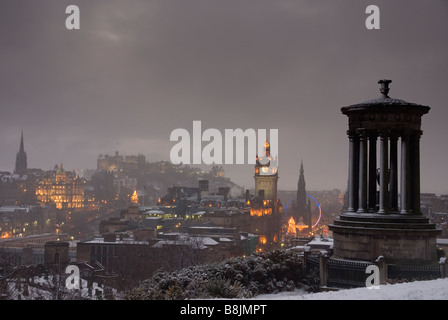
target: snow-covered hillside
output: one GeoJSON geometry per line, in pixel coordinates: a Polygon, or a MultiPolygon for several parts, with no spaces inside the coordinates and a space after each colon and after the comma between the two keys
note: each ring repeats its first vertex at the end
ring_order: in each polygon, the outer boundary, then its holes
{"type": "Polygon", "coordinates": [[[448,300],[448,278],[442,279],[424,281],[420,281],[405,283],[382,285],[377,289],[360,288],[318,293],[308,293],[303,291],[289,292],[284,292],[277,294],[258,295],[252,299],[273,300],[448,300]]]}

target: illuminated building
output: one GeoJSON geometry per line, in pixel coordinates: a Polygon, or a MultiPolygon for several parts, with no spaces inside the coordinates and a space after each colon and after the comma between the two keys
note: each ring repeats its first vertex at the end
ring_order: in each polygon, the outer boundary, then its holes
{"type": "Polygon", "coordinates": [[[57,170],[54,179],[48,176],[42,179],[42,181],[37,185],[36,190],[37,201],[42,205],[45,205],[54,203],[57,209],[63,209],[80,208],[84,207],[84,188],[83,181],[76,176],[69,175],[63,168],[62,163],[57,170]]]}
{"type": "Polygon", "coordinates": [[[138,197],[137,192],[135,189],[134,192],[132,196],[131,197],[131,203],[134,204],[138,204],[138,197]]]}
{"type": "Polygon", "coordinates": [[[259,242],[257,247],[257,251],[264,251],[277,248],[279,247],[279,235],[281,228],[281,216],[282,206],[277,196],[278,171],[276,166],[277,160],[277,156],[270,153],[270,144],[266,140],[264,151],[262,155],[257,155],[255,167],[255,196],[246,203],[250,206],[251,225],[250,232],[258,235],[259,242]]]}
{"type": "Polygon", "coordinates": [[[271,157],[270,150],[270,145],[267,140],[264,146],[264,154],[257,156],[255,167],[255,195],[259,195],[263,194],[263,199],[275,202],[277,201],[277,191],[278,173],[276,165],[276,157],[275,155],[271,157]]]}
{"type": "Polygon", "coordinates": [[[302,223],[296,224],[296,222],[292,216],[288,221],[287,232],[288,235],[293,236],[297,236],[297,231],[301,232],[304,229],[309,227],[309,226],[302,223]]]}
{"type": "Polygon", "coordinates": [[[56,210],[50,207],[34,206],[2,206],[0,209],[0,239],[19,238],[34,235],[55,232],[56,226],[56,210]]]}
{"type": "Polygon", "coordinates": [[[129,155],[124,156],[120,154],[117,150],[114,155],[103,155],[101,154],[97,160],[97,169],[102,170],[110,171],[121,170],[139,170],[143,169],[146,163],[146,159],[144,155],[140,154],[136,156],[134,155],[129,155]]]}

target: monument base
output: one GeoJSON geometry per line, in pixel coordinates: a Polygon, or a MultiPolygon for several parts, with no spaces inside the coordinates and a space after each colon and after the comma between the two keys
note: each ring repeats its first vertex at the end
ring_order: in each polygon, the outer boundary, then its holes
{"type": "Polygon", "coordinates": [[[419,264],[424,265],[437,263],[437,258],[436,237],[442,232],[436,228],[435,224],[430,223],[428,218],[420,215],[381,214],[371,213],[354,213],[346,212],[335,218],[334,223],[329,226],[329,230],[333,232],[334,246],[333,257],[338,259],[361,260],[374,262],[379,256],[383,256],[389,264],[419,264]]]}

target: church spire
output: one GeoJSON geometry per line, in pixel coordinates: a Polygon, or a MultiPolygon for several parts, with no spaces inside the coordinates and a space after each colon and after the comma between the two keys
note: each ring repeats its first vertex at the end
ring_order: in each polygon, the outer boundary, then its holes
{"type": "Polygon", "coordinates": [[[298,213],[301,214],[306,210],[306,186],[305,182],[303,165],[303,161],[301,161],[299,177],[298,183],[297,196],[297,203],[298,213]]]}
{"type": "Polygon", "coordinates": [[[24,146],[23,131],[22,129],[21,136],[19,151],[16,156],[15,171],[13,172],[18,173],[25,173],[27,169],[27,156],[25,151],[24,150],[24,146]]]}
{"type": "Polygon", "coordinates": [[[21,153],[24,153],[24,149],[23,134],[23,130],[22,128],[21,137],[19,152],[21,153]]]}
{"type": "Polygon", "coordinates": [[[297,203],[296,212],[298,218],[302,217],[304,223],[308,226],[308,230],[311,231],[311,210],[310,203],[307,199],[306,189],[306,185],[304,176],[303,161],[301,161],[297,193],[296,199],[297,203]]]}

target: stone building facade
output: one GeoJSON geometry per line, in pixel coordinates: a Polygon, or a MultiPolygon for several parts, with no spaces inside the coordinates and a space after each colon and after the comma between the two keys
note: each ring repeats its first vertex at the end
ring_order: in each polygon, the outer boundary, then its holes
{"type": "Polygon", "coordinates": [[[61,209],[84,208],[84,181],[78,177],[65,171],[61,163],[54,176],[50,175],[42,179],[42,181],[37,185],[36,190],[37,201],[42,205],[55,204],[57,209],[61,209]]]}

